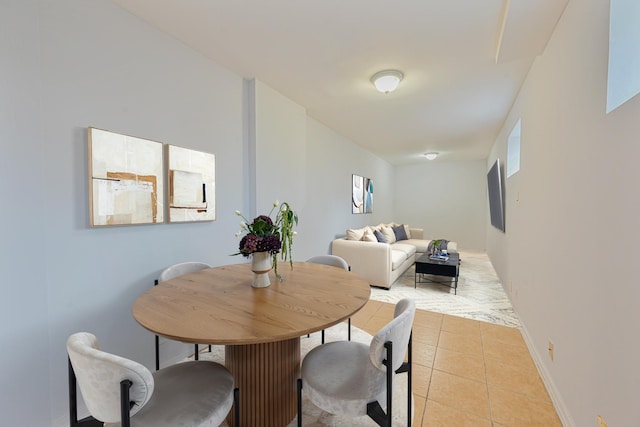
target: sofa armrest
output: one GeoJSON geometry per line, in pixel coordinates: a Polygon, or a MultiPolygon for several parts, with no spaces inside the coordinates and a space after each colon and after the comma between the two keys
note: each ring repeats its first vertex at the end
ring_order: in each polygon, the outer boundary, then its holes
{"type": "Polygon", "coordinates": [[[424,229],[420,228],[411,228],[409,229],[410,233],[410,236],[407,236],[411,239],[424,239],[424,229]]]}
{"type": "Polygon", "coordinates": [[[352,271],[370,283],[378,286],[385,285],[389,285],[391,268],[391,245],[377,242],[372,242],[348,240],[343,238],[332,241],[332,254],[342,257],[350,266],[352,271]]]}

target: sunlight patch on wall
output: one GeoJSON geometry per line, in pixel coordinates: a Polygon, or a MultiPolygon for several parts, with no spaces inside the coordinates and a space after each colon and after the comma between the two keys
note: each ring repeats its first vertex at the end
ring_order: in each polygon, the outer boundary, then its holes
{"type": "Polygon", "coordinates": [[[609,57],[607,91],[607,100],[606,113],[610,112],[626,102],[640,92],[640,2],[636,0],[610,0],[610,9],[609,50],[609,57]]]}

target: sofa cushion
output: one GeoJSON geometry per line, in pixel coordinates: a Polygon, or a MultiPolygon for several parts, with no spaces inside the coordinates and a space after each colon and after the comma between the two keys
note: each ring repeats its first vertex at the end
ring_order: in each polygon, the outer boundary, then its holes
{"type": "Polygon", "coordinates": [[[407,257],[406,253],[404,251],[398,250],[393,250],[393,246],[391,252],[391,258],[392,270],[394,270],[398,268],[406,261],[407,257]]]}
{"type": "Polygon", "coordinates": [[[349,240],[354,240],[358,241],[363,239],[365,232],[366,228],[363,228],[359,229],[347,229],[346,232],[346,239],[349,240]]]}
{"type": "Polygon", "coordinates": [[[374,234],[372,229],[369,227],[365,227],[365,231],[362,240],[365,241],[372,242],[376,242],[378,241],[374,234]]]}
{"type": "Polygon", "coordinates": [[[407,259],[408,258],[413,257],[416,252],[416,247],[410,244],[396,242],[391,247],[392,251],[399,251],[404,253],[407,259]]]}
{"type": "Polygon", "coordinates": [[[376,230],[373,233],[375,236],[378,242],[383,243],[387,243],[387,241],[381,232],[382,231],[376,230]]]}
{"type": "Polygon", "coordinates": [[[381,232],[387,242],[388,243],[392,244],[393,243],[397,240],[394,232],[392,228],[388,226],[384,226],[381,228],[381,232]]]}
{"type": "Polygon", "coordinates": [[[408,237],[405,230],[403,225],[393,226],[392,229],[396,237],[396,241],[406,240],[409,238],[408,237]]]}
{"type": "Polygon", "coordinates": [[[412,236],[411,235],[410,227],[408,225],[404,224],[403,226],[407,237],[409,240],[412,236]]]}
{"type": "Polygon", "coordinates": [[[416,252],[421,253],[425,253],[427,250],[428,245],[431,240],[415,239],[409,239],[405,241],[403,241],[403,244],[410,244],[412,245],[416,248],[416,252]]]}

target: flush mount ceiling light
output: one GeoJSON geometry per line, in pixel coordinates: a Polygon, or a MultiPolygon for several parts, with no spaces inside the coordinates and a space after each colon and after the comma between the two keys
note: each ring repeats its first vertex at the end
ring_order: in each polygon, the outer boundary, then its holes
{"type": "Polygon", "coordinates": [[[385,70],[378,72],[371,77],[371,82],[373,83],[377,90],[383,93],[387,93],[392,92],[397,89],[400,82],[403,78],[403,73],[397,70],[385,70]]]}
{"type": "Polygon", "coordinates": [[[432,160],[436,159],[439,153],[435,152],[427,152],[429,153],[425,153],[424,155],[428,160],[432,160]]]}

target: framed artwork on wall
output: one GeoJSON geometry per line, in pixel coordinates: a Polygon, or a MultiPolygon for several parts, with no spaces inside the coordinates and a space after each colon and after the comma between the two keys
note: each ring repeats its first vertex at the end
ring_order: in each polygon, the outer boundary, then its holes
{"type": "Polygon", "coordinates": [[[364,183],[364,178],[361,176],[353,174],[352,177],[352,213],[356,214],[360,213],[364,213],[364,193],[363,189],[364,183]]]}
{"type": "Polygon", "coordinates": [[[352,177],[352,213],[356,214],[369,213],[373,213],[373,184],[372,179],[353,174],[352,177]]]}
{"type": "Polygon", "coordinates": [[[215,212],[215,155],[171,145],[167,145],[168,195],[168,222],[175,222],[213,221],[216,219],[215,212]]]}
{"type": "Polygon", "coordinates": [[[364,213],[373,213],[373,181],[369,178],[364,178],[364,213]]]}
{"type": "Polygon", "coordinates": [[[95,128],[89,126],[88,135],[90,224],[92,227],[160,223],[164,222],[163,150],[162,143],[95,128]]]}

